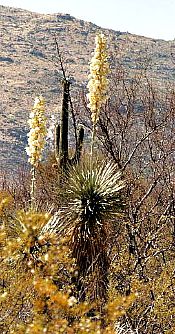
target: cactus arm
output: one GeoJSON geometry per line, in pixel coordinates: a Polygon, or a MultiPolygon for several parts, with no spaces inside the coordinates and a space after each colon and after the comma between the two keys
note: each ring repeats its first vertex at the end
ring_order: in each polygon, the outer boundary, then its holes
{"type": "Polygon", "coordinates": [[[60,118],[60,130],[59,149],[59,164],[61,168],[67,167],[66,166],[68,159],[68,120],[69,116],[68,112],[69,96],[69,91],[70,83],[68,80],[64,80],[63,85],[64,86],[63,99],[62,108],[60,118]]]}
{"type": "Polygon", "coordinates": [[[73,158],[69,160],[69,163],[72,165],[78,163],[79,163],[81,155],[83,143],[84,135],[84,129],[82,126],[79,131],[78,139],[77,141],[77,145],[74,156],[73,158]]]}

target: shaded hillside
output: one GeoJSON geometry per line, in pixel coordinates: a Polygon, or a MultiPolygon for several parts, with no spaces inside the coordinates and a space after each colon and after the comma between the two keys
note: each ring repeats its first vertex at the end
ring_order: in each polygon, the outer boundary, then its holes
{"type": "Polygon", "coordinates": [[[112,53],[118,57],[130,75],[141,69],[147,64],[149,77],[153,79],[156,84],[161,87],[165,87],[167,83],[174,83],[175,73],[175,68],[172,57],[173,51],[175,47],[175,41],[168,42],[166,41],[147,38],[139,36],[101,28],[92,23],[86,22],[82,20],[78,20],[68,14],[61,14],[47,15],[34,13],[24,10],[0,6],[0,33],[1,39],[0,48],[0,92],[1,96],[0,107],[1,118],[0,119],[0,166],[2,167],[15,165],[19,162],[26,161],[26,156],[24,148],[26,145],[27,122],[26,121],[36,95],[41,94],[46,98],[48,114],[53,113],[59,114],[61,87],[61,74],[54,41],[54,36],[56,36],[67,70],[67,74],[71,77],[75,87],[76,84],[83,85],[87,81],[88,65],[94,46],[94,37],[98,31],[103,31],[108,38],[109,47],[112,53]]]}

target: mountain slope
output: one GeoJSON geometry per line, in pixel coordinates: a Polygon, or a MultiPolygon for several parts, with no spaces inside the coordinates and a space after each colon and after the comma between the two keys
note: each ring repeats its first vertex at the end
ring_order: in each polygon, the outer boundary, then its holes
{"type": "Polygon", "coordinates": [[[0,167],[12,166],[26,160],[25,148],[26,144],[26,134],[28,130],[27,119],[36,95],[41,94],[46,98],[48,114],[52,112],[59,114],[61,87],[61,73],[54,40],[56,35],[58,43],[68,75],[72,78],[73,83],[81,85],[86,83],[89,69],[89,62],[94,46],[94,39],[96,34],[100,31],[104,32],[107,37],[110,51],[120,57],[123,65],[129,73],[134,73],[140,69],[146,61],[149,63],[148,70],[149,77],[153,79],[158,86],[166,86],[167,81],[174,83],[175,73],[175,67],[173,63],[172,54],[175,47],[175,41],[170,42],[152,39],[126,33],[101,28],[92,23],[77,19],[68,14],[50,14],[46,15],[34,13],[24,10],[0,6],[0,33],[1,39],[0,48],[0,92],[1,96],[0,107],[0,112],[1,116],[0,121],[0,167]]]}

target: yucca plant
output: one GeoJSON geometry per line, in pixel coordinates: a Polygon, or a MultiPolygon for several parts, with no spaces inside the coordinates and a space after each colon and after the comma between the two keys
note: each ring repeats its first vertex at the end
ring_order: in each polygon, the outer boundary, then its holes
{"type": "Polygon", "coordinates": [[[69,235],[70,239],[70,246],[72,251],[72,255],[76,260],[78,268],[78,273],[76,279],[78,294],[79,301],[85,300],[87,296],[92,300],[98,300],[102,302],[106,300],[108,284],[108,274],[110,262],[108,245],[111,228],[111,221],[121,210],[121,204],[120,191],[123,187],[124,183],[121,179],[121,173],[116,170],[116,166],[110,162],[103,162],[102,164],[98,161],[94,162],[94,144],[95,132],[100,110],[102,103],[106,101],[107,95],[107,85],[108,81],[106,77],[109,71],[109,67],[106,46],[105,35],[101,34],[96,37],[96,47],[94,56],[91,61],[90,74],[88,86],[89,92],[88,96],[89,102],[89,107],[91,111],[93,125],[91,147],[90,161],[84,164],[82,163],[67,170],[66,198],[69,204],[66,209],[60,209],[42,230],[42,234],[55,231],[59,234],[69,235]]]}
{"type": "Polygon", "coordinates": [[[119,192],[124,185],[124,184],[121,180],[121,174],[116,169],[115,165],[109,163],[104,163],[100,166],[96,163],[92,164],[90,163],[81,169],[73,169],[69,183],[69,194],[72,199],[69,219],[72,231],[71,245],[73,257],[75,257],[79,268],[78,282],[80,286],[80,298],[85,298],[87,286],[90,284],[91,287],[89,292],[92,299],[106,299],[106,295],[108,283],[108,271],[110,263],[110,260],[108,256],[108,244],[110,232],[110,219],[121,212],[121,202],[119,192]],[[94,284],[92,286],[90,280],[93,280],[94,284]]]}
{"type": "Polygon", "coordinates": [[[96,127],[99,117],[100,111],[102,104],[106,101],[108,97],[107,93],[108,89],[108,81],[107,76],[109,72],[108,54],[107,49],[107,43],[106,38],[103,33],[96,35],[95,42],[96,46],[95,47],[94,54],[91,60],[90,65],[90,73],[88,77],[89,81],[87,87],[89,92],[87,96],[89,102],[88,106],[91,112],[92,126],[91,152],[91,156],[93,156],[95,136],[96,134],[96,127]]]}
{"type": "Polygon", "coordinates": [[[30,113],[30,117],[28,122],[30,126],[30,130],[28,134],[28,145],[26,148],[27,155],[29,156],[28,162],[29,161],[31,165],[31,176],[32,174],[31,181],[31,209],[33,210],[36,204],[35,200],[36,176],[36,170],[38,166],[42,156],[42,152],[44,148],[45,142],[46,132],[47,134],[46,127],[45,105],[45,101],[42,96],[37,96],[39,97],[36,97],[32,112],[30,113]]]}
{"type": "Polygon", "coordinates": [[[76,260],[78,268],[77,283],[77,287],[79,291],[79,300],[83,300],[88,296],[93,300],[105,300],[108,286],[108,271],[110,263],[108,252],[108,247],[110,232],[112,229],[112,221],[116,219],[117,215],[121,215],[122,204],[121,201],[120,190],[124,187],[124,183],[121,179],[121,173],[116,170],[116,166],[110,162],[97,163],[90,162],[72,167],[69,174],[66,186],[67,195],[69,199],[67,207],[57,213],[44,228],[43,233],[56,231],[59,235],[66,234],[70,236],[70,246],[72,251],[72,255],[76,260]]]}

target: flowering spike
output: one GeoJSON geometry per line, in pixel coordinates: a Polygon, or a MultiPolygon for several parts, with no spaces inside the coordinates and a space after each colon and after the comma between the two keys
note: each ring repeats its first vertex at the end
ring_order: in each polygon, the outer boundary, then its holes
{"type": "Polygon", "coordinates": [[[97,123],[99,116],[100,108],[102,104],[106,101],[107,97],[108,80],[106,76],[109,72],[109,66],[107,52],[107,45],[105,36],[101,33],[102,34],[97,35],[95,39],[96,46],[95,49],[94,55],[91,60],[90,67],[90,72],[88,86],[87,86],[89,90],[89,94],[87,95],[89,100],[89,105],[88,105],[91,111],[91,115],[92,121],[94,125],[97,123]]]}
{"type": "Polygon", "coordinates": [[[42,96],[38,96],[40,97],[36,97],[34,104],[33,110],[30,114],[30,118],[28,122],[30,126],[30,131],[28,134],[28,147],[26,147],[26,151],[29,157],[29,161],[33,167],[37,167],[38,163],[41,158],[41,154],[44,147],[45,141],[46,132],[46,127],[45,106],[45,102],[42,96]]]}

